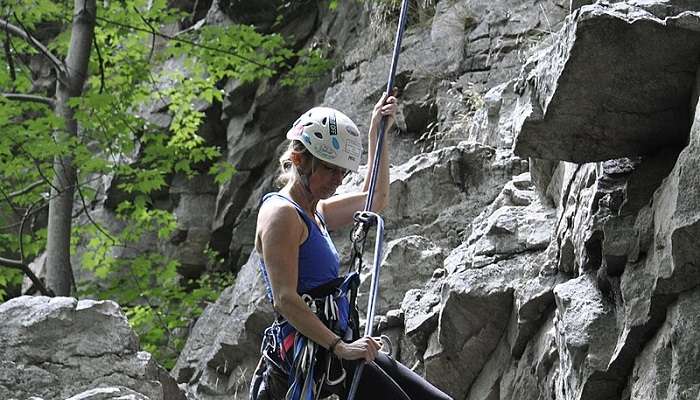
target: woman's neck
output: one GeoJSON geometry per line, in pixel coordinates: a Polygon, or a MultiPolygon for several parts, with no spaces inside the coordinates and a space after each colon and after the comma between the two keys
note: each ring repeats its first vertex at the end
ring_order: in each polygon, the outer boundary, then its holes
{"type": "Polygon", "coordinates": [[[304,184],[296,179],[285,187],[280,191],[286,192],[293,201],[294,201],[306,211],[309,216],[314,216],[319,199],[315,199],[312,194],[304,184]]]}

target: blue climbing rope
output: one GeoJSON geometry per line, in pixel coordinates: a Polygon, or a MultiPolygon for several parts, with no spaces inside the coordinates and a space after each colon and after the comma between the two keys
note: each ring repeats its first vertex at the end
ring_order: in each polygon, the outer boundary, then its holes
{"type": "MultiPolygon", "coordinates": [[[[382,118],[380,123],[368,195],[363,212],[356,213],[355,218],[357,222],[353,237],[353,259],[351,266],[356,265],[358,269],[362,266],[362,253],[364,249],[364,243],[369,226],[376,225],[377,229],[373,261],[372,274],[364,334],[366,336],[373,336],[373,322],[375,314],[375,308],[379,287],[379,277],[383,247],[384,221],[379,215],[371,211],[384,140],[386,119],[382,118]],[[358,246],[359,241],[363,242],[358,246]]],[[[408,0],[402,0],[399,22],[396,34],[389,77],[386,89],[387,98],[392,94],[401,46],[402,39],[405,29],[408,11],[408,0]]],[[[365,364],[360,362],[355,371],[348,395],[348,400],[354,400],[365,364]]],[[[352,301],[356,301],[354,294],[352,301]]]]}
{"type": "MultiPolygon", "coordinates": [[[[402,0],[399,22],[398,28],[396,34],[389,76],[386,89],[386,95],[390,97],[393,89],[400,51],[408,13],[408,0],[402,0]]],[[[386,118],[382,118],[380,123],[376,148],[369,189],[364,209],[366,211],[371,211],[371,206],[373,201],[382,150],[384,139],[386,118]]]]}

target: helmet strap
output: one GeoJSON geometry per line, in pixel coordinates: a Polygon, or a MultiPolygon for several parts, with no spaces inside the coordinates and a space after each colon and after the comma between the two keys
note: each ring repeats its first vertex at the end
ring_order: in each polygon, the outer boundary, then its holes
{"type": "Polygon", "coordinates": [[[299,180],[307,196],[311,195],[310,181],[310,177],[313,172],[313,166],[315,157],[311,156],[312,160],[311,164],[310,171],[307,172],[302,170],[299,166],[295,166],[299,180]]]}
{"type": "Polygon", "coordinates": [[[309,193],[311,193],[310,185],[309,180],[309,175],[311,174],[299,174],[300,178],[300,181],[305,190],[309,193]]]}

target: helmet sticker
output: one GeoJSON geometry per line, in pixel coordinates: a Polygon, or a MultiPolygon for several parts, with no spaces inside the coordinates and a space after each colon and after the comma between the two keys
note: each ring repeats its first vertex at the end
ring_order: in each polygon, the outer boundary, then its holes
{"type": "Polygon", "coordinates": [[[333,137],[332,140],[333,147],[337,150],[340,150],[340,145],[336,137],[333,137]]]}
{"type": "Polygon", "coordinates": [[[361,144],[357,143],[353,141],[346,141],[345,144],[345,151],[349,156],[359,157],[361,154],[361,144]]]}
{"type": "Polygon", "coordinates": [[[311,144],[311,142],[310,138],[307,133],[303,133],[302,135],[303,141],[307,143],[307,144],[311,144]]]}
{"type": "Polygon", "coordinates": [[[304,126],[302,124],[298,124],[293,126],[292,131],[293,136],[297,138],[302,134],[304,126]]]}
{"type": "Polygon", "coordinates": [[[337,156],[337,151],[334,149],[325,144],[317,144],[315,147],[316,151],[318,152],[321,157],[318,158],[326,158],[328,162],[329,161],[335,159],[337,156]]]}
{"type": "Polygon", "coordinates": [[[330,135],[332,136],[336,136],[337,134],[337,125],[336,118],[334,113],[331,113],[329,123],[329,127],[330,135]]]}

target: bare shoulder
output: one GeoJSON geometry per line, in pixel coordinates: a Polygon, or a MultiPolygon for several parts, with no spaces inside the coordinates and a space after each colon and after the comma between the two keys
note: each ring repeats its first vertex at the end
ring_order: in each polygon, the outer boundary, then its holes
{"type": "Polygon", "coordinates": [[[281,239],[302,238],[305,234],[305,226],[295,207],[291,204],[285,201],[267,201],[262,204],[258,214],[256,232],[256,241],[272,239],[276,241],[281,239]]]}
{"type": "Polygon", "coordinates": [[[263,222],[268,222],[285,221],[291,219],[296,219],[297,212],[294,206],[288,202],[275,200],[264,201],[259,210],[258,217],[258,223],[263,222]]]}

